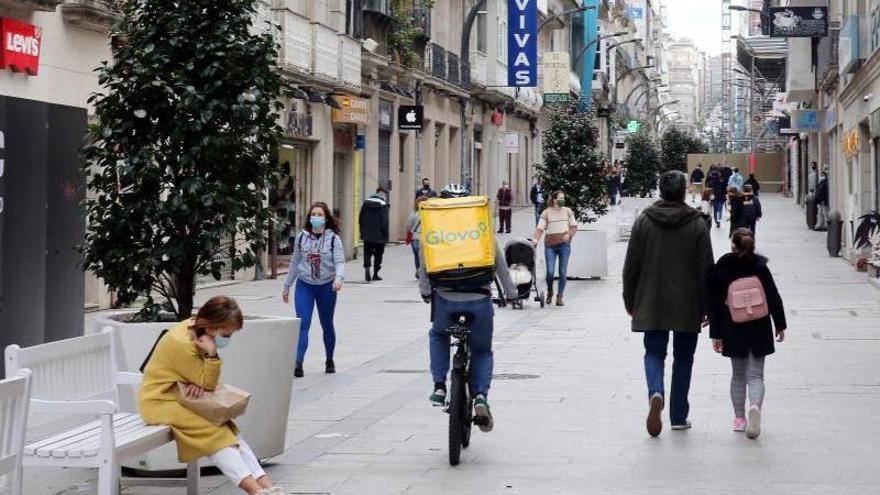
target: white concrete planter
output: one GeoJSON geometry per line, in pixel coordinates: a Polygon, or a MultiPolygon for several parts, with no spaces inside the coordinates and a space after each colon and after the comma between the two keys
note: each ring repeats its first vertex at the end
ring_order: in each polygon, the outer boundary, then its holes
{"type": "Polygon", "coordinates": [[[567,274],[569,279],[580,279],[603,278],[608,276],[607,239],[606,231],[579,229],[572,241],[571,248],[571,255],[569,261],[567,274]]]}
{"type": "MultiPolygon", "coordinates": [[[[299,319],[283,317],[247,315],[241,332],[232,339],[231,344],[220,352],[223,362],[221,381],[249,391],[252,396],[246,414],[235,421],[260,460],[282,454],[284,450],[292,387],[294,362],[299,333],[299,319]]],[[[109,315],[95,320],[95,331],[111,326],[117,329],[120,367],[128,371],[137,371],[162,330],[172,327],[175,323],[121,323],[109,315]]],[[[169,444],[127,464],[126,467],[144,471],[164,471],[185,469],[185,465],[178,463],[175,444],[169,444]]],[[[120,403],[124,411],[137,412],[137,404],[134,386],[120,390],[120,403]]]]}

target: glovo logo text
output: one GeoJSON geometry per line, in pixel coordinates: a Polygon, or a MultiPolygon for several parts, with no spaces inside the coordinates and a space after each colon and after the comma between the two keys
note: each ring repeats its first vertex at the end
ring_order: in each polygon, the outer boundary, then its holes
{"type": "Polygon", "coordinates": [[[474,241],[478,241],[488,233],[488,224],[480,222],[476,229],[460,231],[454,231],[434,230],[426,232],[426,242],[430,245],[449,244],[453,244],[470,240],[474,241]]]}

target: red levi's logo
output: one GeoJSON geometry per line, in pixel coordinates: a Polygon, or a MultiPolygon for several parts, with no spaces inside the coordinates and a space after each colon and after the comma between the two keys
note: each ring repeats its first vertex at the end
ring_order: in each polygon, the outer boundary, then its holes
{"type": "Polygon", "coordinates": [[[9,68],[16,72],[24,72],[32,76],[36,76],[38,72],[42,40],[42,29],[37,26],[7,18],[0,18],[0,68],[9,68]]]}

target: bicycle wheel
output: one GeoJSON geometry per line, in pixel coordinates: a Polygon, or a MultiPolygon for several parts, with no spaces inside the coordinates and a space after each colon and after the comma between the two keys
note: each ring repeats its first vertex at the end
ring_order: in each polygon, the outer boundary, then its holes
{"type": "Polygon", "coordinates": [[[459,464],[461,451],[464,441],[464,436],[466,416],[466,406],[467,400],[464,380],[461,371],[453,370],[451,378],[451,383],[449,409],[449,428],[448,433],[449,459],[450,465],[455,466],[459,464]]]}
{"type": "Polygon", "coordinates": [[[462,436],[462,447],[466,449],[469,447],[471,436],[471,431],[473,423],[473,403],[469,393],[468,392],[465,402],[465,417],[462,436]]]}

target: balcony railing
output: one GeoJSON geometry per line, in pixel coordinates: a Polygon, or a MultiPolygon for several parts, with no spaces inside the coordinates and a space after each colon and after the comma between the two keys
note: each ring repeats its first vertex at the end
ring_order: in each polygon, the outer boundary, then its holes
{"type": "Polygon", "coordinates": [[[281,51],[280,56],[281,65],[308,73],[312,73],[312,61],[313,39],[311,26],[308,19],[289,10],[280,10],[276,21],[281,25],[280,42],[281,51]]]}
{"type": "Polygon", "coordinates": [[[446,79],[447,75],[447,69],[446,65],[447,61],[446,55],[446,51],[442,46],[432,43],[427,44],[426,71],[433,76],[439,79],[446,79]]]}
{"type": "Polygon", "coordinates": [[[54,12],[57,6],[64,3],[64,0],[0,0],[0,7],[3,7],[15,10],[32,11],[43,11],[54,12]]]}
{"type": "Polygon", "coordinates": [[[446,81],[456,86],[466,89],[470,89],[471,75],[471,66],[461,61],[458,55],[447,50],[441,46],[433,43],[428,43],[426,48],[425,65],[425,71],[433,77],[446,81]]]}
{"type": "Polygon", "coordinates": [[[114,2],[107,0],[66,0],[61,7],[61,11],[65,21],[69,24],[95,31],[104,32],[109,31],[113,24],[118,21],[121,17],[115,7],[114,2]]]}
{"type": "Polygon", "coordinates": [[[461,68],[459,59],[458,55],[447,51],[447,66],[448,70],[447,79],[450,83],[461,86],[461,68]]]}

